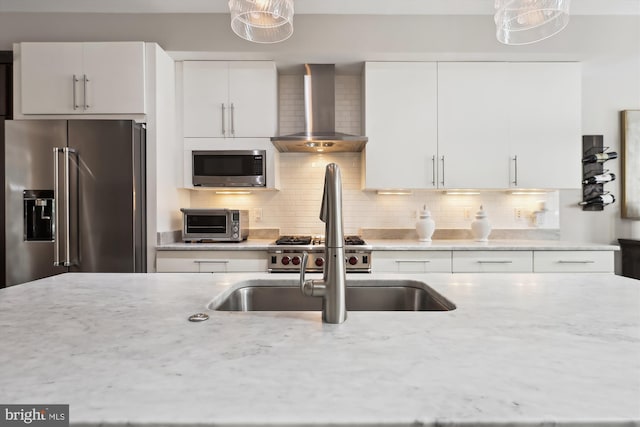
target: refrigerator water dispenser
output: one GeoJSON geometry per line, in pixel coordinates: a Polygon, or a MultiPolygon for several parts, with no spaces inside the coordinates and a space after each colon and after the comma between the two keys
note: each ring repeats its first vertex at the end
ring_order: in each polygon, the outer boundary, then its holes
{"type": "Polygon", "coordinates": [[[54,228],[53,224],[54,212],[54,194],[53,190],[24,190],[23,194],[24,216],[24,241],[54,241],[54,228]]]}

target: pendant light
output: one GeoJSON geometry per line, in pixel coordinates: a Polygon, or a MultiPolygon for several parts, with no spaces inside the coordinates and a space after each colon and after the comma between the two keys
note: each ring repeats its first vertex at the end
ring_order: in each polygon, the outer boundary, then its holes
{"type": "Polygon", "coordinates": [[[495,0],[496,12],[494,16],[496,27],[496,36],[499,42],[509,45],[521,45],[533,43],[543,40],[556,34],[566,27],[569,21],[569,14],[570,0],[495,0]]]}
{"type": "Polygon", "coordinates": [[[293,0],[229,0],[229,7],[231,15],[231,27],[235,34],[246,40],[258,43],[275,43],[283,41],[290,37],[293,32],[293,17],[294,13],[293,0]]]}

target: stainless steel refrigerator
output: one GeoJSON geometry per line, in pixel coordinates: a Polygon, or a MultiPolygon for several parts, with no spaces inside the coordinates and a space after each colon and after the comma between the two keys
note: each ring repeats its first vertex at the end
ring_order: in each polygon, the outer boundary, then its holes
{"type": "Polygon", "coordinates": [[[145,133],[143,125],[127,120],[9,120],[5,123],[4,155],[5,198],[4,202],[5,254],[6,272],[3,285],[9,286],[69,271],[88,272],[146,272],[146,220],[145,133]]]}

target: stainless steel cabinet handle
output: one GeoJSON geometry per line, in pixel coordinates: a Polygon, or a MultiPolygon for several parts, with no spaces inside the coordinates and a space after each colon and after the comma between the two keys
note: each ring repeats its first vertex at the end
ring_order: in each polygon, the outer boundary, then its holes
{"type": "Polygon", "coordinates": [[[428,260],[396,260],[395,262],[399,264],[400,263],[429,263],[432,261],[428,260]]]}
{"type": "Polygon", "coordinates": [[[477,263],[484,264],[510,264],[514,262],[511,260],[478,260],[477,263]]]}
{"type": "Polygon", "coordinates": [[[226,136],[225,117],[225,105],[223,102],[221,105],[222,117],[221,116],[222,125],[222,132],[221,132],[223,136],[226,136]]]}
{"type": "MultiPolygon", "coordinates": [[[[76,89],[77,83],[79,80],[75,74],[74,74],[72,78],[72,85],[73,105],[73,109],[76,110],[80,107],[77,103],[77,93],[76,89]]],[[[54,149],[54,153],[55,151],[57,149],[54,149]]],[[[56,157],[57,159],[57,155],[56,153],[56,157]]]]}
{"type": "Polygon", "coordinates": [[[83,75],[83,87],[84,91],[83,96],[84,105],[83,109],[86,110],[90,108],[90,106],[87,102],[87,84],[89,81],[89,80],[86,75],[83,75]]]}
{"type": "Polygon", "coordinates": [[[513,159],[514,163],[514,179],[513,183],[517,188],[518,184],[518,158],[516,154],[513,159]]]}
{"type": "Polygon", "coordinates": [[[444,188],[445,182],[445,155],[441,156],[442,166],[442,179],[441,183],[443,186],[444,188]]]}
{"type": "Polygon", "coordinates": [[[235,104],[231,103],[230,110],[230,118],[231,116],[230,125],[230,131],[232,136],[235,136],[235,132],[234,113],[234,105],[235,104]]]}
{"type": "Polygon", "coordinates": [[[559,260],[558,263],[565,264],[588,264],[595,263],[595,261],[591,260],[559,260]]]}
{"type": "Polygon", "coordinates": [[[192,262],[200,264],[202,263],[219,264],[228,264],[229,262],[229,260],[195,260],[192,262]]]}
{"type": "Polygon", "coordinates": [[[435,187],[436,185],[436,157],[434,154],[432,157],[432,186],[435,187]]]}

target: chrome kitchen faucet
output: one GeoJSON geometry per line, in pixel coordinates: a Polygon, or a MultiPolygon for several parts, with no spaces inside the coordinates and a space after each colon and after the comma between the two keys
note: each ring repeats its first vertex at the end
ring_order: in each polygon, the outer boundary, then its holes
{"type": "Polygon", "coordinates": [[[347,316],[346,305],[346,272],[344,246],[344,236],[342,206],[342,183],[340,170],[337,164],[332,163],[327,165],[325,173],[323,198],[321,203],[320,218],[325,224],[325,262],[322,280],[305,280],[305,271],[308,254],[304,251],[300,272],[300,285],[302,293],[306,296],[323,297],[322,322],[337,324],[344,322],[347,316]]]}

